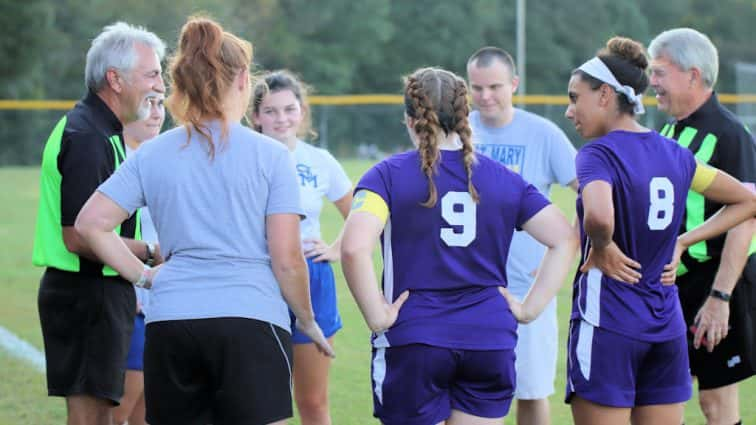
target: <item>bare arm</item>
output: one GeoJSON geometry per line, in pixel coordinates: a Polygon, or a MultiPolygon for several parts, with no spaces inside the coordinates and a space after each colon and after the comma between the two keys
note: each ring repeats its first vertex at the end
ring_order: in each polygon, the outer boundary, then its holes
{"type": "Polygon", "coordinates": [[[351,191],[345,195],[341,198],[335,201],[334,200],[334,204],[337,208],[345,220],[348,217],[350,210],[353,198],[352,192],[351,191]]]}
{"type": "Polygon", "coordinates": [[[266,231],[272,269],[285,300],[297,319],[297,326],[315,342],[321,352],[328,355],[333,356],[333,351],[321,331],[315,320],[310,300],[309,281],[308,269],[301,251],[299,235],[299,216],[295,214],[273,214],[266,217],[266,231]]]}
{"type": "Polygon", "coordinates": [[[536,318],[557,293],[565,280],[574,259],[578,243],[572,227],[558,208],[550,204],[535,215],[523,225],[522,229],[548,248],[539,267],[535,282],[521,305],[514,300],[509,293],[502,289],[503,293],[507,298],[513,313],[519,322],[528,323],[536,318]]]}
{"type": "MultiPolygon", "coordinates": [[[[681,254],[690,246],[700,241],[709,239],[729,229],[722,252],[720,264],[713,283],[713,288],[731,295],[746,263],[748,249],[756,228],[754,217],[756,213],[756,194],[744,186],[734,178],[718,170],[711,183],[702,193],[706,198],[727,205],[696,228],[679,236],[672,262],[666,267],[665,278],[674,282],[674,276],[681,254]]],[[[729,303],[712,297],[708,297],[694,319],[697,327],[693,342],[695,349],[699,347],[706,337],[705,346],[710,352],[728,333],[729,303]]]]}
{"type": "MultiPolygon", "coordinates": [[[[707,220],[703,224],[679,236],[678,241],[686,248],[700,241],[712,238],[728,230],[741,223],[747,219],[753,218],[756,213],[756,194],[728,174],[718,170],[716,175],[711,183],[702,193],[706,198],[726,206],[707,220]]],[[[751,226],[745,225],[739,230],[746,230],[751,226]]],[[[748,251],[746,247],[742,255],[748,251]]]]}
{"type": "Polygon", "coordinates": [[[583,188],[582,196],[584,211],[583,225],[591,244],[587,259],[580,269],[581,272],[585,272],[594,267],[599,269],[604,274],[615,280],[630,283],[637,283],[642,276],[638,271],[640,264],[626,256],[613,241],[614,224],[614,211],[612,191],[611,185],[606,181],[596,180],[589,183],[583,188]]]}
{"type": "Polygon", "coordinates": [[[354,211],[347,218],[343,232],[343,239],[341,247],[342,267],[348,286],[359,307],[368,326],[373,332],[379,332],[387,329],[397,320],[399,309],[410,294],[406,291],[401,294],[394,303],[390,304],[380,292],[374,270],[372,255],[373,250],[384,227],[384,222],[376,216],[368,212],[354,211]]]}
{"type": "Polygon", "coordinates": [[[301,251],[299,240],[299,217],[295,214],[273,214],[266,217],[266,228],[268,239],[268,246],[271,258],[272,270],[280,286],[282,293],[290,308],[298,320],[306,323],[314,320],[314,314],[310,303],[309,284],[309,276],[307,266],[301,251]]]}
{"type": "MultiPolygon", "coordinates": [[[[579,218],[577,214],[575,214],[572,224],[574,234],[578,241],[577,249],[580,249],[579,241],[580,237],[580,227],[579,218]]],[[[570,187],[576,194],[579,190],[579,184],[577,178],[568,183],[568,187],[570,187]]]]}
{"type": "MultiPolygon", "coordinates": [[[[731,295],[744,268],[750,243],[754,234],[754,219],[750,219],[729,230],[723,249],[719,267],[713,283],[712,288],[731,295]]],[[[729,325],[730,307],[729,302],[711,296],[706,298],[693,321],[697,326],[693,341],[694,347],[697,348],[704,344],[710,353],[718,343],[729,334],[729,325]]]]}
{"type": "MultiPolygon", "coordinates": [[[[334,204],[337,208],[341,214],[344,220],[348,217],[353,199],[351,190],[349,193],[341,198],[334,202],[334,204]]],[[[341,243],[343,236],[344,226],[343,226],[336,240],[332,243],[331,247],[335,249],[340,257],[341,243]]]]}
{"type": "Polygon", "coordinates": [[[726,237],[722,252],[720,264],[713,284],[713,288],[729,294],[733,291],[742,273],[748,258],[748,251],[752,240],[756,231],[756,219],[751,218],[736,226],[729,230],[726,237]]]}
{"type": "MultiPolygon", "coordinates": [[[[75,226],[63,226],[63,239],[67,250],[71,252],[84,257],[92,261],[102,262],[102,260],[96,256],[85,240],[76,230],[75,226]]],[[[133,254],[143,261],[147,261],[148,256],[147,251],[147,247],[145,242],[129,238],[121,237],[122,240],[133,254]]],[[[156,265],[162,263],[162,258],[158,259],[159,245],[155,243],[156,253],[154,253],[156,265]]]]}
{"type": "Polygon", "coordinates": [[[614,228],[614,211],[611,185],[603,181],[597,180],[591,182],[583,188],[582,196],[584,211],[583,225],[586,233],[590,239],[592,247],[598,249],[606,247],[612,240],[614,228]]]}
{"type": "MultiPolygon", "coordinates": [[[[134,253],[125,240],[113,231],[116,227],[129,217],[128,212],[106,196],[99,192],[95,192],[84,205],[78,215],[73,229],[69,228],[69,233],[78,233],[79,237],[75,237],[76,248],[91,255],[91,258],[97,258],[114,269],[125,279],[133,283],[138,281],[144,270],[143,262],[134,253]]],[[[132,247],[142,252],[146,252],[145,244],[138,241],[130,240],[132,247]]]]}
{"type": "MultiPolygon", "coordinates": [[[[316,262],[327,261],[332,262],[340,260],[341,243],[343,235],[344,227],[342,226],[340,233],[331,245],[327,245],[322,240],[316,239],[308,239],[304,241],[313,245],[305,254],[306,257],[314,257],[312,261],[316,262]]],[[[345,220],[349,213],[353,197],[351,191],[333,203],[345,220]]]]}

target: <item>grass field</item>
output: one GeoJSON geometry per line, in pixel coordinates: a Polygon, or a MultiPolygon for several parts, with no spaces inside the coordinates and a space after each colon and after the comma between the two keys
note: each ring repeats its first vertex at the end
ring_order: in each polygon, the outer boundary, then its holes
{"type": "MultiPolygon", "coordinates": [[[[0,168],[0,203],[5,219],[0,222],[0,307],[0,324],[41,350],[42,340],[38,320],[36,301],[38,283],[42,270],[31,266],[31,254],[38,195],[38,168],[0,168]]],[[[369,374],[370,351],[369,334],[343,280],[340,267],[335,265],[339,295],[339,305],[345,327],[336,335],[335,346],[337,353],[331,376],[331,404],[334,425],[377,424],[373,418],[369,374]]],[[[65,409],[63,399],[46,397],[45,376],[25,361],[17,359],[0,347],[0,424],[65,424],[65,409]]],[[[555,394],[551,398],[553,424],[572,424],[569,407],[562,402],[565,378],[564,349],[561,349],[555,394]]],[[[756,423],[756,380],[752,379],[741,386],[741,409],[743,424],[756,423]]],[[[559,295],[560,347],[566,347],[565,338],[570,304],[570,284],[565,284],[559,295]]],[[[338,233],[342,222],[335,208],[328,206],[324,211],[322,225],[325,238],[329,241],[338,233]]],[[[570,191],[555,189],[554,199],[570,218],[574,215],[574,196],[570,191]]],[[[371,164],[364,161],[348,160],[343,163],[354,182],[371,164]]],[[[695,398],[686,407],[686,424],[704,424],[695,398]]],[[[514,424],[513,411],[504,423],[514,424]]],[[[291,423],[299,424],[295,418],[291,423]]]]}

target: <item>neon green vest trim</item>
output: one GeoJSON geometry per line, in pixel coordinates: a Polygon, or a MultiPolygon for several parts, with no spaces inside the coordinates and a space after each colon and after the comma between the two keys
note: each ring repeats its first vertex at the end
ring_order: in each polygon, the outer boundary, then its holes
{"type": "MultiPolygon", "coordinates": [[[[686,230],[691,230],[701,225],[705,220],[705,199],[703,195],[693,191],[689,191],[686,206],[687,215],[686,220],[686,230]]],[[[703,163],[707,163],[711,160],[717,141],[717,137],[712,134],[708,134],[704,139],[699,150],[695,155],[696,159],[703,163]]],[[[707,241],[701,241],[691,246],[688,251],[691,257],[701,262],[707,261],[711,258],[708,254],[707,241]]]]}
{"type": "Polygon", "coordinates": [[[665,137],[672,137],[674,130],[674,125],[666,124],[665,124],[662,129],[661,128],[660,134],[665,137]]]}
{"type": "Polygon", "coordinates": [[[698,130],[690,127],[685,127],[681,133],[678,139],[678,144],[688,149],[690,145],[698,130]]]}
{"type": "Polygon", "coordinates": [[[63,179],[58,169],[57,161],[61,146],[62,137],[68,118],[64,116],[57,124],[47,140],[43,153],[40,179],[39,204],[37,215],[32,261],[35,266],[51,266],[65,271],[78,272],[80,268],[79,256],[67,250],[62,237],[60,186],[63,179]]]}
{"type": "MultiPolygon", "coordinates": [[[[39,205],[36,223],[32,262],[35,266],[46,267],[53,267],[65,271],[80,272],[80,261],[78,255],[67,250],[62,236],[61,213],[61,196],[60,189],[62,177],[58,168],[58,157],[60,152],[63,135],[67,122],[65,115],[56,125],[49,137],[44,147],[40,178],[39,205]]],[[[125,159],[125,153],[117,135],[108,139],[114,149],[115,165],[116,169],[125,159]]],[[[103,269],[103,276],[118,276],[117,272],[106,265],[103,269]]],[[[137,218],[136,239],[141,238],[140,216],[137,212],[137,218]]],[[[114,230],[120,235],[120,225],[114,230]]]]}
{"type": "MultiPolygon", "coordinates": [[[[705,199],[703,195],[691,190],[688,194],[686,202],[686,231],[689,231],[701,225],[705,220],[705,199]]],[[[706,163],[710,161],[717,143],[717,137],[712,134],[707,134],[702,142],[701,146],[695,154],[696,159],[701,162],[706,163]]],[[[705,262],[711,258],[708,254],[707,241],[701,241],[689,247],[688,252],[690,256],[700,262],[705,262]]],[[[689,148],[690,144],[697,133],[697,128],[685,127],[680,135],[678,142],[682,147],[689,148]]],[[[685,274],[688,269],[680,267],[677,272],[678,276],[685,274]]]]}

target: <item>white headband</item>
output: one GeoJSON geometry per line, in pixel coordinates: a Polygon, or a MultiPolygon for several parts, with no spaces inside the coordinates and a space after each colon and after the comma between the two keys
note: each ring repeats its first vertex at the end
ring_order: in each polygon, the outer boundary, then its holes
{"type": "Polygon", "coordinates": [[[635,90],[630,86],[620,84],[605,63],[599,57],[594,57],[579,67],[578,69],[595,78],[615,88],[617,92],[624,94],[634,107],[633,109],[636,114],[642,114],[646,111],[643,106],[642,99],[643,95],[641,94],[636,95],[635,90]]]}

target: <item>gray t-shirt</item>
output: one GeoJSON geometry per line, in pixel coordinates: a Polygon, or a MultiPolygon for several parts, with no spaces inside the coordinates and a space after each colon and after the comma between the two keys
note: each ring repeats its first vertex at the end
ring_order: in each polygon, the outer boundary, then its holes
{"type": "MultiPolygon", "coordinates": [[[[208,144],[193,131],[191,141],[187,145],[187,130],[183,127],[175,128],[160,135],[143,146],[97,189],[131,214],[138,208],[148,205],[166,262],[155,278],[151,292],[148,322],[221,317],[238,317],[262,320],[287,330],[291,327],[288,310],[272,271],[266,236],[266,216],[281,213],[302,215],[299,198],[299,191],[291,155],[282,144],[238,124],[229,124],[226,142],[216,146],[214,159],[208,157],[208,144]]],[[[219,122],[210,122],[209,127],[213,140],[220,140],[221,127],[219,122]]]]}
{"type": "MultiPolygon", "coordinates": [[[[158,243],[157,233],[147,207],[143,207],[139,209],[141,233],[141,240],[147,242],[158,243]]],[[[143,315],[147,316],[149,308],[149,297],[150,291],[144,288],[134,287],[138,305],[143,315]]],[[[136,154],[136,149],[133,149],[126,145],[125,146],[126,157],[128,158],[136,154]]]]}
{"type": "MultiPolygon", "coordinates": [[[[564,186],[576,179],[575,162],[576,151],[564,133],[553,123],[535,114],[515,108],[512,122],[502,127],[489,127],[483,124],[477,111],[473,111],[469,118],[477,151],[498,161],[519,174],[528,182],[534,185],[544,196],[548,196],[551,184],[557,183],[564,186]]],[[[545,252],[545,247],[523,231],[517,231],[513,237],[506,268],[507,272],[508,287],[513,294],[521,298],[525,295],[534,281],[536,271],[545,252]]]]}

